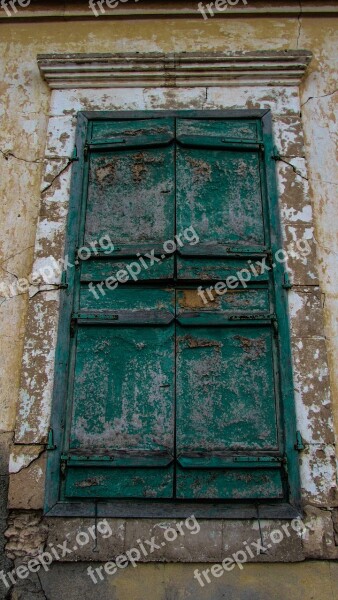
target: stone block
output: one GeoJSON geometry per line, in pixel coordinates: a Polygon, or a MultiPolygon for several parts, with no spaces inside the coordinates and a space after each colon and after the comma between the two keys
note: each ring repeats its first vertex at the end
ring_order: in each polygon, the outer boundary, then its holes
{"type": "Polygon", "coordinates": [[[313,559],[338,559],[338,549],[335,543],[334,531],[331,511],[317,508],[309,505],[304,507],[304,516],[303,520],[306,527],[306,533],[303,537],[303,547],[306,558],[313,559]]]}
{"type": "Polygon", "coordinates": [[[61,559],[64,561],[107,561],[111,560],[116,556],[123,553],[124,549],[125,527],[125,522],[120,519],[107,519],[99,518],[97,522],[98,529],[96,534],[94,519],[82,518],[71,518],[63,519],[55,518],[45,519],[45,522],[48,526],[48,546],[54,546],[58,551],[58,545],[67,542],[66,547],[72,551],[68,553],[61,559]]]}
{"type": "Polygon", "coordinates": [[[197,520],[189,518],[185,520],[158,520],[146,519],[139,521],[126,520],[126,530],[125,549],[140,548],[139,539],[143,544],[144,548],[149,553],[146,557],[141,549],[141,562],[155,561],[191,562],[199,560],[208,561],[219,561],[222,553],[222,521],[206,520],[197,520]],[[151,537],[158,547],[149,552],[152,546],[144,540],[151,542],[151,537]]]}
{"type": "Polygon", "coordinates": [[[31,509],[35,510],[43,508],[44,502],[46,455],[44,454],[17,473],[10,475],[8,502],[9,509],[31,509]]]}
{"type": "Polygon", "coordinates": [[[47,535],[47,526],[43,521],[41,511],[26,511],[24,512],[16,512],[9,515],[8,522],[8,526],[5,532],[5,537],[7,538],[6,551],[10,559],[19,559],[27,562],[30,558],[35,557],[41,553],[44,549],[47,535]]]}

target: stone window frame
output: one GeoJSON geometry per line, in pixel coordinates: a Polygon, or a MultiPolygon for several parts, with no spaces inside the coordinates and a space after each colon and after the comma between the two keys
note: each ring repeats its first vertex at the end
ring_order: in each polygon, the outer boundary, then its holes
{"type": "MultiPolygon", "coordinates": [[[[311,254],[302,260],[290,258],[287,264],[293,286],[289,293],[289,304],[297,427],[303,439],[305,448],[300,455],[301,494],[303,507],[312,506],[309,517],[314,529],[322,531],[320,506],[333,506],[336,491],[334,434],[320,289],[316,270],[316,254],[310,193],[308,185],[298,86],[310,60],[310,53],[304,51],[282,52],[240,53],[225,55],[186,54],[182,55],[44,55],[38,59],[41,72],[52,89],[41,191],[41,206],[36,238],[33,273],[47,267],[55,267],[55,261],[63,258],[64,244],[75,138],[76,116],[79,111],[155,110],[188,109],[200,110],[267,109],[272,110],[275,144],[279,159],[277,163],[280,213],[285,247],[291,241],[306,239],[311,247],[311,254]]],[[[63,291],[59,273],[48,285],[42,279],[30,289],[31,300],[27,321],[20,394],[11,464],[26,466],[23,470],[10,469],[9,509],[42,509],[47,447],[51,440],[49,434],[54,378],[60,295],[63,291]],[[19,481],[28,481],[28,489],[22,489],[19,481]]],[[[224,527],[236,529],[235,539],[247,539],[259,529],[260,535],[276,527],[282,517],[271,510],[270,518],[246,517],[202,521],[205,539],[223,540],[224,527]]],[[[151,519],[111,519],[117,536],[130,541],[159,524],[151,519]]],[[[217,560],[214,544],[202,551],[188,548],[185,560],[217,560]]],[[[163,549],[163,560],[180,560],[179,550],[163,549]]],[[[304,552],[296,535],[294,556],[287,560],[302,560],[304,552]]],[[[78,505],[64,522],[79,522],[82,509],[78,505]]],[[[264,560],[281,560],[282,545],[266,556],[264,560]]],[[[55,527],[50,525],[51,539],[58,538],[55,527]]],[[[53,523],[53,518],[44,517],[44,521],[53,523]]]]}

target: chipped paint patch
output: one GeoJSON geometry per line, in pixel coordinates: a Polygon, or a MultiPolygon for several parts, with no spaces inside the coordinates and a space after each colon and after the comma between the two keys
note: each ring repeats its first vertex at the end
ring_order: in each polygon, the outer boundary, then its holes
{"type": "Polygon", "coordinates": [[[40,454],[44,451],[44,446],[22,446],[17,445],[12,447],[9,462],[9,473],[17,473],[28,466],[34,461],[39,458],[40,454]]]}
{"type": "Polygon", "coordinates": [[[318,506],[329,506],[336,503],[337,499],[336,467],[335,454],[335,446],[324,446],[310,445],[302,453],[300,463],[302,486],[302,495],[305,503],[306,501],[318,506]]]}

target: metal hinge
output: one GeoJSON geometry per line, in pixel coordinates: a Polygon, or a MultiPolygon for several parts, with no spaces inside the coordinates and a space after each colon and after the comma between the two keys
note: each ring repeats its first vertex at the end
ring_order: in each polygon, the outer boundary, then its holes
{"type": "Polygon", "coordinates": [[[85,144],[84,149],[84,159],[87,160],[88,156],[89,148],[88,144],[85,144]]]}
{"type": "Polygon", "coordinates": [[[300,451],[304,450],[305,448],[302,437],[300,431],[297,430],[296,435],[296,439],[295,450],[300,451]]]}
{"type": "Polygon", "coordinates": [[[281,160],[281,157],[278,150],[276,146],[274,146],[273,151],[273,155],[270,157],[274,160],[277,161],[281,160]]]}
{"type": "Polygon", "coordinates": [[[67,272],[65,271],[63,271],[61,275],[61,282],[59,287],[63,289],[67,289],[68,288],[67,277],[67,272]]]}
{"type": "Polygon", "coordinates": [[[52,428],[50,428],[48,434],[47,445],[46,449],[49,451],[52,451],[56,449],[56,445],[54,443],[54,433],[52,428]]]}
{"type": "Polygon", "coordinates": [[[285,289],[290,289],[294,286],[293,285],[290,279],[289,274],[288,272],[285,272],[284,275],[282,287],[285,289]]]}
{"type": "Polygon", "coordinates": [[[77,153],[77,149],[75,145],[72,156],[72,161],[78,161],[79,159],[77,153]]]}

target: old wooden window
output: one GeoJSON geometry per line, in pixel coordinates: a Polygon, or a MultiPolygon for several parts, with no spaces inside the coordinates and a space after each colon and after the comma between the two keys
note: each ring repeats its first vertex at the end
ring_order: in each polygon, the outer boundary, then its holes
{"type": "Polygon", "coordinates": [[[270,112],[258,111],[151,113],[80,113],[77,138],[66,252],[71,265],[66,273],[60,324],[54,410],[47,499],[47,510],[58,500],[67,503],[125,499],[163,502],[260,502],[283,507],[297,504],[298,488],[297,453],[283,263],[274,260],[274,253],[281,247],[275,179],[270,112]],[[229,283],[226,294],[206,289],[220,281],[229,283]],[[175,253],[169,243],[181,233],[175,253]],[[243,281],[234,282],[240,271],[243,281]]]}

